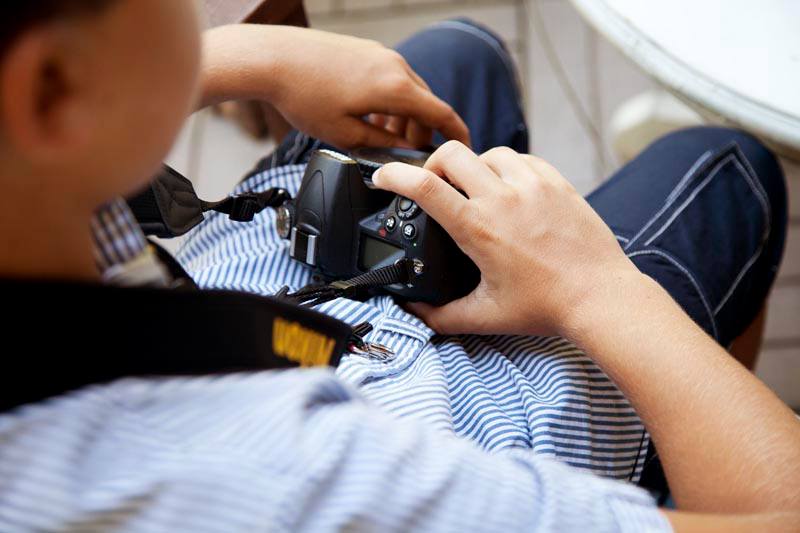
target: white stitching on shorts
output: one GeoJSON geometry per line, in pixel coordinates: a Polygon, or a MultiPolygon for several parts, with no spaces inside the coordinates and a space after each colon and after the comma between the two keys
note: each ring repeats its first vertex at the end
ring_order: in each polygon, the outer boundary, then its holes
{"type": "Polygon", "coordinates": [[[759,191],[762,197],[764,206],[770,214],[769,222],[771,219],[771,208],[768,196],[766,192],[763,188],[763,185],[758,178],[758,176],[749,161],[742,152],[740,147],[736,143],[736,150],[740,157],[741,162],[748,168],[748,177],[753,179],[753,184],[759,191]]]}
{"type": "Polygon", "coordinates": [[[753,256],[747,261],[734,280],[722,299],[714,310],[716,316],[732,295],[734,291],[747,272],[763,252],[765,243],[768,239],[771,232],[771,207],[765,191],[763,191],[763,186],[746,158],[737,145],[737,152],[741,158],[735,160],[736,164],[740,169],[749,185],[753,190],[760,202],[765,215],[765,225],[760,244],[753,256]],[[740,162],[740,159],[746,163],[752,174],[745,169],[740,162]]]}
{"type": "Polygon", "coordinates": [[[616,239],[621,242],[626,243],[630,240],[629,239],[625,237],[617,235],[615,235],[616,239]]]}
{"type": "Polygon", "coordinates": [[[726,164],[731,160],[735,160],[735,154],[730,154],[721,160],[713,169],[709,174],[692,192],[689,196],[680,206],[668,219],[657,232],[653,235],[645,242],[645,246],[649,245],[667,229],[682,212],[699,194],[726,164]]]}
{"type": "Polygon", "coordinates": [[[649,249],[651,250],[640,250],[627,255],[630,258],[643,255],[656,255],[664,258],[670,262],[682,272],[690,280],[701,300],[705,308],[710,319],[714,338],[718,340],[718,334],[715,317],[707,300],[698,283],[690,271],[681,264],[678,260],[662,250],[649,249]]]}
{"type": "Polygon", "coordinates": [[[692,166],[689,171],[685,174],[667,198],[667,201],[674,201],[678,195],[679,195],[685,190],[698,167],[712,155],[712,150],[706,150],[692,166]]]}
{"type": "MultiPolygon", "coordinates": [[[[766,222],[767,229],[766,227],[764,234],[768,236],[771,226],[771,208],[768,197],[756,175],[749,164],[747,165],[751,170],[752,174],[744,168],[740,160],[736,159],[736,164],[739,168],[750,186],[758,198],[765,215],[767,215],[766,222]]],[[[743,153],[741,159],[746,162],[743,153]]]]}
{"type": "Polygon", "coordinates": [[[736,287],[749,269],[756,261],[763,251],[764,247],[764,243],[763,240],[752,257],[747,261],[742,269],[735,279],[728,291],[714,310],[715,317],[733,293],[736,287]]]}
{"type": "Polygon", "coordinates": [[[708,158],[711,154],[711,151],[707,151],[694,163],[673,189],[667,199],[664,206],[652,216],[640,231],[630,240],[624,250],[626,250],[669,208],[697,170],[708,158]],[[676,195],[675,191],[681,189],[676,195]]]}

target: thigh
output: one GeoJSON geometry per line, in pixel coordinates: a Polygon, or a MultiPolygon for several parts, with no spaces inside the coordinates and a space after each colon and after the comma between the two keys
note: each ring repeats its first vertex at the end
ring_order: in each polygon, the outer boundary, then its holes
{"type": "MultiPolygon", "coordinates": [[[[440,98],[449,103],[461,116],[470,130],[475,151],[482,152],[496,146],[508,146],[523,153],[528,151],[528,135],[517,74],[513,61],[501,39],[485,27],[466,19],[459,19],[440,22],[425,29],[398,45],[397,50],[440,98]]],[[[444,141],[438,134],[434,140],[437,145],[444,141]]]]}
{"type": "Polygon", "coordinates": [[[754,138],[742,132],[724,128],[701,127],[673,133],[654,143],[588,197],[590,203],[612,229],[628,255],[641,270],[661,283],[694,320],[726,347],[756,316],[763,304],[775,276],[784,245],[786,221],[786,195],[782,172],[774,156],[754,138]]]}

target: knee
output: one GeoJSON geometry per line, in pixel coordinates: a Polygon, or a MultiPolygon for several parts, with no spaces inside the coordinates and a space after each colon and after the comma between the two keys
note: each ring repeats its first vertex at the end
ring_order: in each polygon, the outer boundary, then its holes
{"type": "Polygon", "coordinates": [[[699,154],[708,151],[713,153],[728,147],[732,142],[737,145],[755,173],[766,181],[776,181],[783,183],[783,174],[776,157],[762,142],[749,133],[733,128],[713,126],[699,126],[671,132],[656,142],[667,149],[676,148],[691,148],[699,154]]]}
{"type": "Polygon", "coordinates": [[[443,25],[452,24],[454,28],[460,26],[466,33],[470,33],[491,47],[500,46],[507,54],[508,50],[503,38],[486,26],[468,17],[459,17],[442,22],[443,25]]]}
{"type": "Polygon", "coordinates": [[[673,132],[660,139],[657,143],[663,143],[665,149],[677,148],[686,149],[690,147],[696,151],[698,155],[708,151],[714,153],[727,147],[734,143],[738,146],[745,161],[753,175],[762,185],[766,193],[772,208],[773,221],[773,227],[777,229],[786,226],[787,196],[785,178],[778,160],[771,150],[755,137],[747,132],[733,128],[713,126],[699,126],[673,132]]]}
{"type": "Polygon", "coordinates": [[[468,18],[457,18],[440,22],[431,26],[426,30],[436,42],[437,53],[449,53],[452,64],[473,68],[478,66],[489,72],[498,72],[509,67],[513,64],[507,48],[501,37],[488,28],[468,18]]]}

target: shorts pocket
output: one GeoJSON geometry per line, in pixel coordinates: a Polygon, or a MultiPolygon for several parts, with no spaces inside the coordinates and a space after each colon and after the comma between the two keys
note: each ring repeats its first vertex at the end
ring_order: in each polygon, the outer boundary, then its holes
{"type": "Polygon", "coordinates": [[[626,250],[629,254],[649,250],[661,250],[691,271],[708,301],[712,315],[716,315],[725,304],[762,253],[770,233],[770,208],[767,196],[757,177],[736,143],[732,143],[707,160],[685,184],[679,192],[668,200],[672,203],[626,250]]]}

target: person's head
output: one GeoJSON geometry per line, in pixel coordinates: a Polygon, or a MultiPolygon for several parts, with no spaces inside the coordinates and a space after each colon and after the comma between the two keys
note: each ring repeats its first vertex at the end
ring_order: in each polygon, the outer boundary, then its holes
{"type": "Polygon", "coordinates": [[[87,206],[99,204],[115,196],[129,193],[145,184],[170,147],[193,102],[199,66],[199,28],[193,0],[20,0],[0,3],[0,195],[35,191],[87,206]]]}

